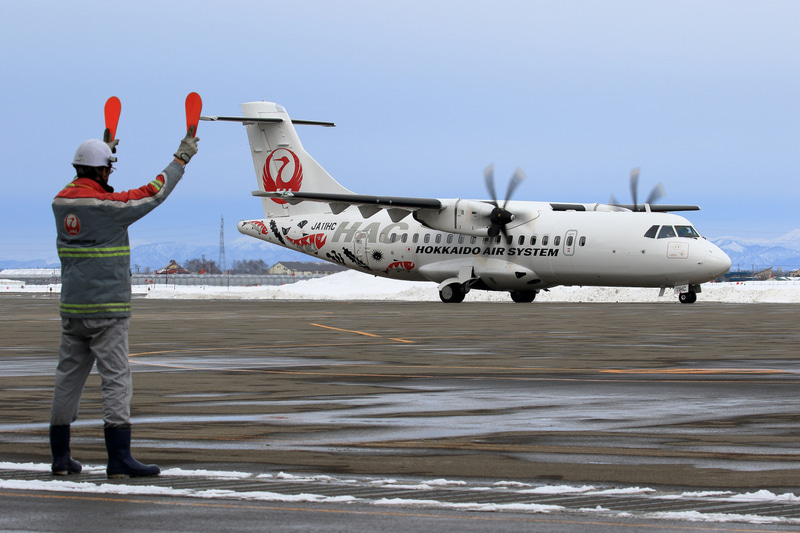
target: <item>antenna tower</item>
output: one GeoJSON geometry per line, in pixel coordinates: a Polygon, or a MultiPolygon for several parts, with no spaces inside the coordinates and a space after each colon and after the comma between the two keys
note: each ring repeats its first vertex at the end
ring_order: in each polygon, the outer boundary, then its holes
{"type": "Polygon", "coordinates": [[[226,261],[224,243],[224,215],[221,215],[220,234],[219,257],[219,265],[222,273],[225,274],[226,272],[226,261]]]}

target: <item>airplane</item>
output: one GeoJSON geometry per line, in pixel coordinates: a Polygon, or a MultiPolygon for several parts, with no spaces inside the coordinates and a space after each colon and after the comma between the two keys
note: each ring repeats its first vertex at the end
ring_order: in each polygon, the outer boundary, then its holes
{"type": "Polygon", "coordinates": [[[239,122],[246,126],[258,188],[252,195],[261,198],[264,217],[239,221],[238,229],[241,233],[356,270],[386,278],[437,283],[440,298],[443,303],[461,303],[470,290],[507,291],[515,303],[531,303],[539,292],[557,286],[659,287],[661,296],[671,287],[681,303],[694,303],[702,285],[728,272],[732,261],[720,248],[701,236],[689,220],[670,212],[698,210],[698,206],[653,204],[663,190],[657,190],[643,205],[637,203],[638,168],[630,174],[634,204],[572,203],[510,200],[512,193],[525,178],[521,170],[515,171],[502,206],[495,195],[493,165],[484,170],[484,180],[492,199],[442,199],[355,194],[340,184],[304,150],[294,125],[335,126],[329,122],[291,119],[282,105],[261,101],[241,104],[243,116],[203,116],[202,120],[239,122]]]}

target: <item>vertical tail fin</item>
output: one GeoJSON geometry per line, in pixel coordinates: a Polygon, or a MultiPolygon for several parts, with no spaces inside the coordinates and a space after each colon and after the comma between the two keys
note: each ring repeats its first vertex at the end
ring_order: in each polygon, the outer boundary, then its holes
{"type": "MultiPolygon", "coordinates": [[[[350,193],[342,186],[315,161],[304,149],[288,114],[282,106],[268,102],[242,103],[243,119],[248,135],[259,190],[271,192],[278,191],[296,191],[338,193],[350,193]]],[[[262,198],[265,217],[270,218],[313,212],[318,212],[322,209],[327,209],[327,205],[314,202],[301,202],[295,205],[291,205],[281,199],[262,198]]]]}

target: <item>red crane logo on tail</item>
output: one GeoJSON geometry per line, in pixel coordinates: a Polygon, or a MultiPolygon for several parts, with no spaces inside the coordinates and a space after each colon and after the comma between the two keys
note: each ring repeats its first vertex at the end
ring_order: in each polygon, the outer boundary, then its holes
{"type": "MultiPolygon", "coordinates": [[[[263,182],[264,190],[268,192],[299,191],[302,183],[303,175],[303,169],[298,156],[290,150],[282,148],[275,150],[268,156],[263,169],[263,182]]],[[[272,200],[277,203],[283,204],[287,202],[283,199],[273,198],[272,200]]]]}

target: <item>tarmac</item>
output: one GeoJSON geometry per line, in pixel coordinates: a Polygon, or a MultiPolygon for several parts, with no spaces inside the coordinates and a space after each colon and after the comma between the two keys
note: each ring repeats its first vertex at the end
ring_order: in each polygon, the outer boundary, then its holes
{"type": "MultiPolygon", "coordinates": [[[[501,482],[659,488],[664,491],[704,491],[797,493],[800,470],[800,413],[797,304],[565,304],[356,302],[165,300],[135,299],[130,332],[131,363],[134,373],[134,453],[139,460],[170,468],[332,476],[315,488],[335,494],[333,479],[357,480],[368,493],[375,479],[394,477],[418,480],[441,478],[465,480],[465,487],[501,482]]],[[[60,333],[57,298],[0,295],[0,461],[48,463],[47,423],[60,333]]],[[[72,455],[84,463],[104,464],[99,376],[91,375],[84,392],[80,418],[73,426],[72,455]]],[[[730,511],[788,518],[800,517],[800,503],[789,502],[771,511],[754,507],[730,511]]],[[[639,508],[630,500],[603,501],[604,508],[639,508]]],[[[47,479],[50,475],[19,472],[0,477],[47,479]]],[[[566,509],[581,509],[595,501],[575,499],[566,509]]],[[[102,473],[69,477],[105,482],[102,473]]],[[[158,482],[172,487],[182,477],[162,478],[158,482]]],[[[216,480],[192,481],[213,488],[216,480]]],[[[546,505],[544,496],[525,500],[546,505]]]]}

